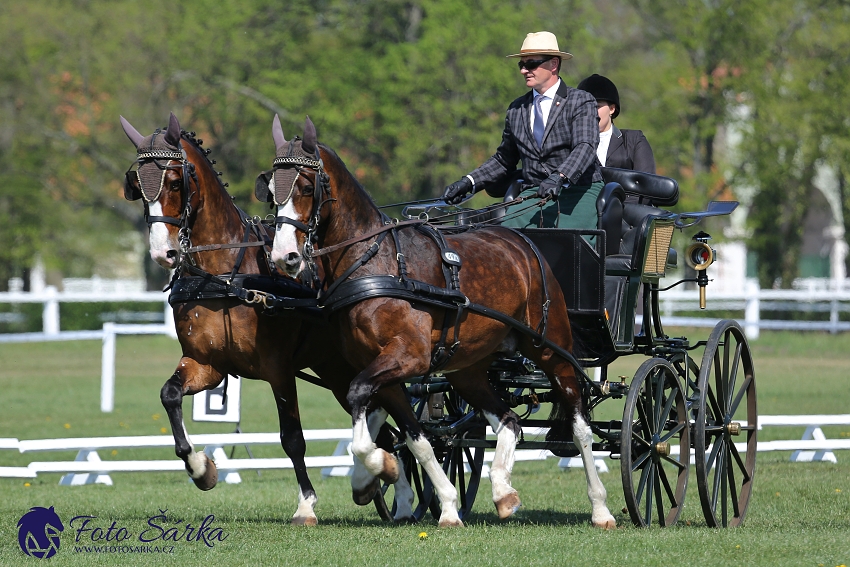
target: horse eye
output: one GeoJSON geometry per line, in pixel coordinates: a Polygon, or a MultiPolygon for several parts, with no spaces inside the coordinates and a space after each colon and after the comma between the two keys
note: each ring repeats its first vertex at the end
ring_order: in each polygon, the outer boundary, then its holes
{"type": "Polygon", "coordinates": [[[302,195],[313,195],[314,191],[314,186],[311,184],[304,187],[303,186],[302,192],[301,190],[302,195]]]}
{"type": "Polygon", "coordinates": [[[175,180],[170,183],[170,189],[172,190],[176,190],[180,188],[181,182],[180,180],[175,180]]]}

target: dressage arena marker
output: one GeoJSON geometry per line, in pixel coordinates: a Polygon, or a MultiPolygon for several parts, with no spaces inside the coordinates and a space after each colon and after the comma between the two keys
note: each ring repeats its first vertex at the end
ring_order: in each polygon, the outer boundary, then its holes
{"type": "MultiPolygon", "coordinates": [[[[78,450],[76,461],[31,462],[28,467],[0,467],[0,478],[35,478],[39,473],[66,472],[59,485],[73,485],[98,483],[112,484],[110,473],[121,472],[165,471],[184,472],[183,462],[175,458],[164,460],[102,461],[96,451],[117,448],[173,448],[174,441],[171,435],[28,440],[0,437],[0,449],[17,450],[22,453],[33,453],[47,451],[78,450]]],[[[850,450],[850,439],[827,439],[821,430],[822,426],[850,425],[850,414],[836,415],[795,415],[759,416],[759,427],[788,426],[807,426],[803,439],[758,442],[758,452],[793,451],[789,462],[838,462],[833,450],[850,450]]],[[[203,434],[190,436],[195,446],[205,446],[204,452],[214,459],[220,475],[226,482],[237,483],[241,481],[226,475],[243,470],[285,469],[293,468],[289,458],[228,459],[223,448],[237,445],[280,444],[279,433],[233,433],[229,434],[203,434]]],[[[305,441],[339,441],[333,456],[306,457],[306,465],[310,468],[322,468],[323,477],[346,475],[354,462],[349,449],[351,438],[351,429],[304,430],[305,441]]],[[[531,450],[518,450],[516,461],[544,460],[553,456],[549,451],[531,450]]],[[[597,467],[608,456],[606,452],[594,452],[597,467]]],[[[526,435],[540,434],[540,428],[523,428],[526,435]]],[[[485,461],[491,461],[494,453],[486,452],[485,461]]],[[[742,452],[745,448],[743,443],[737,445],[742,452]]],[[[559,464],[563,469],[563,462],[571,459],[561,459],[559,464]]]]}

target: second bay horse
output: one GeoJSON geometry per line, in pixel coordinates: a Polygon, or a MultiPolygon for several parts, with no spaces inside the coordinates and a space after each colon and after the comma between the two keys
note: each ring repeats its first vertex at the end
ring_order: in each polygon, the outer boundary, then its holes
{"type": "MultiPolygon", "coordinates": [[[[591,448],[592,434],[584,406],[582,387],[571,362],[551,348],[502,321],[462,307],[474,304],[506,315],[532,329],[545,327],[545,337],[567,353],[573,345],[564,296],[548,265],[534,254],[528,242],[518,233],[503,227],[479,228],[463,232],[435,234],[413,221],[397,228],[380,211],[334,151],[318,142],[314,124],[307,118],[302,137],[286,141],[276,115],[272,127],[276,150],[275,168],[265,187],[259,178],[256,189],[259,200],[273,201],[278,213],[272,260],[290,276],[297,277],[319,257],[328,287],[323,297],[344,356],[359,371],[346,396],[352,411],[353,429],[352,451],[376,475],[381,462],[369,430],[366,410],[373,396],[405,380],[427,375],[438,366],[461,397],[484,414],[497,436],[496,452],[490,471],[494,503],[501,518],[509,517],[521,504],[516,491],[509,483],[520,429],[517,416],[490,386],[485,372],[498,354],[522,353],[547,374],[559,399],[553,417],[579,450],[585,466],[593,525],[608,529],[616,526],[606,504],[606,492],[595,469],[591,448]],[[399,288],[428,287],[438,294],[450,288],[450,265],[461,266],[453,297],[460,298],[455,310],[402,298],[370,294],[366,284],[399,288]],[[450,329],[456,340],[448,349],[443,348],[450,329]],[[348,300],[345,290],[361,294],[362,300],[348,300]]],[[[440,525],[463,525],[452,512],[456,502],[456,490],[447,480],[417,422],[404,429],[407,445],[433,482],[442,507],[440,525]]]]}

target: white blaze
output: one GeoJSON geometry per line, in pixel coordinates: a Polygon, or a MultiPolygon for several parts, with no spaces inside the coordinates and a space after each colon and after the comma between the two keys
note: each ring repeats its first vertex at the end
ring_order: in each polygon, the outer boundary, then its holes
{"type": "MultiPolygon", "coordinates": [[[[157,222],[153,222],[150,227],[149,241],[151,258],[163,267],[171,268],[176,260],[176,255],[170,258],[167,253],[171,250],[177,250],[179,246],[175,239],[170,236],[167,223],[157,222]]],[[[161,204],[157,201],[148,204],[149,216],[164,216],[161,204]]]]}

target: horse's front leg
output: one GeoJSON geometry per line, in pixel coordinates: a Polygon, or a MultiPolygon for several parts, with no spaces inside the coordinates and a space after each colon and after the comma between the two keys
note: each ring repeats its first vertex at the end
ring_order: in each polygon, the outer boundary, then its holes
{"type": "Polygon", "coordinates": [[[223,376],[204,366],[207,371],[200,373],[201,367],[191,358],[183,357],[176,371],[166,382],[161,390],[161,401],[168,416],[175,442],[175,454],[183,460],[187,472],[197,487],[203,490],[209,490],[216,485],[218,477],[215,465],[204,453],[196,452],[185,428],[182,409],[182,402],[184,395],[192,395],[205,389],[213,388],[219,384],[223,376]],[[202,388],[197,386],[203,384],[202,388]]]}
{"type": "MultiPolygon", "coordinates": [[[[393,456],[377,448],[371,437],[366,417],[366,408],[371,398],[382,385],[416,374],[417,368],[413,367],[415,357],[411,357],[404,349],[405,344],[395,343],[387,348],[354,379],[349,390],[348,401],[352,409],[353,426],[352,443],[352,451],[356,457],[360,459],[371,474],[378,476],[383,473],[388,463],[392,461],[397,475],[398,470],[393,456]],[[397,351],[393,347],[402,347],[397,351]]],[[[415,419],[411,419],[402,426],[406,431],[406,442],[413,455],[431,479],[441,503],[441,516],[439,522],[440,527],[463,526],[457,511],[457,493],[436,459],[432,448],[415,419]]]]}
{"type": "Polygon", "coordinates": [[[292,525],[313,526],[319,524],[314,509],[318,499],[308,475],[305,461],[306,447],[297,400],[297,393],[293,375],[282,384],[271,384],[279,416],[281,445],[287,456],[291,459],[299,488],[299,500],[297,509],[291,521],[292,525]]]}

